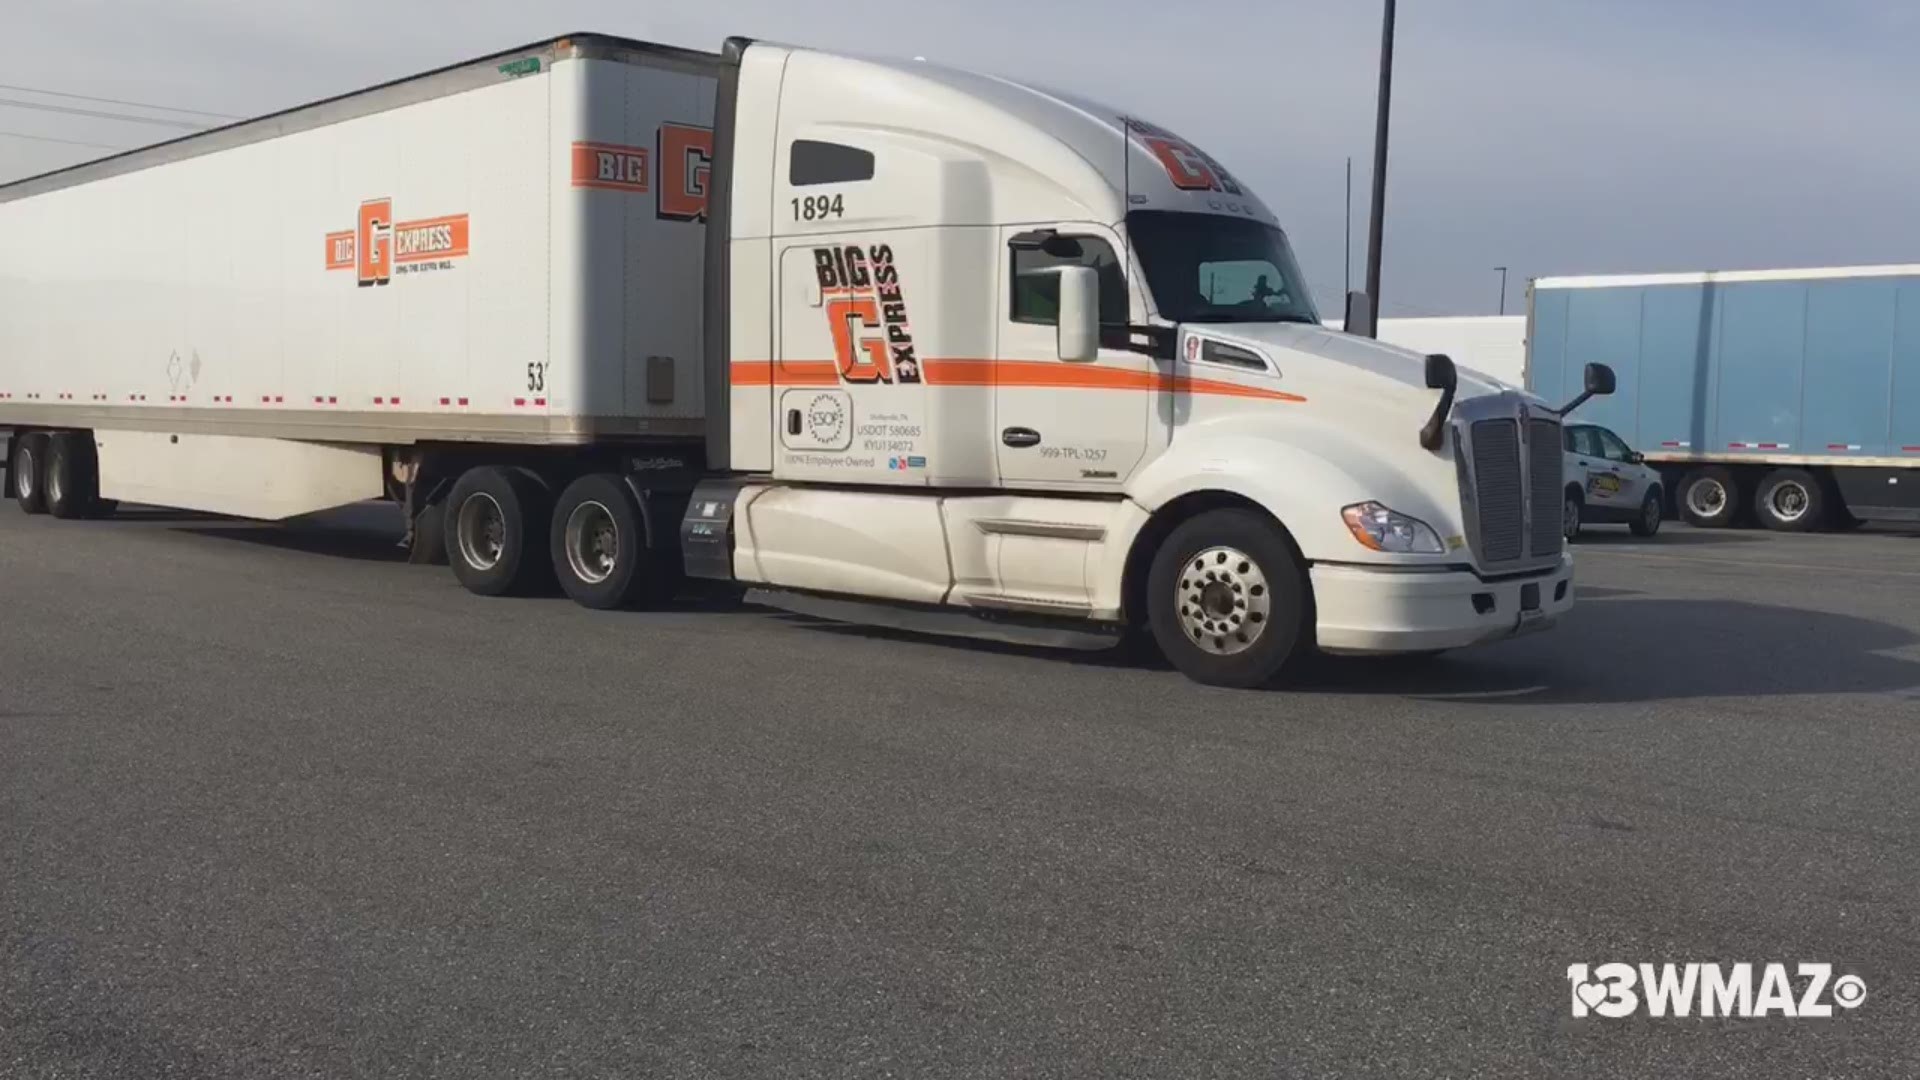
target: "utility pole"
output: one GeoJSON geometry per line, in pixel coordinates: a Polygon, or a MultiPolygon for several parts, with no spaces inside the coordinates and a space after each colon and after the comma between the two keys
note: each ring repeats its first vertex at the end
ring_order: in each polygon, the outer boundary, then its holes
{"type": "Polygon", "coordinates": [[[1498,313],[1503,316],[1507,291],[1508,268],[1504,266],[1494,268],[1500,275],[1500,293],[1498,313]]]}
{"type": "Polygon", "coordinates": [[[1344,249],[1344,264],[1343,293],[1352,291],[1352,250],[1352,158],[1349,154],[1346,159],[1343,245],[1344,249]]]}
{"type": "Polygon", "coordinates": [[[1370,321],[1369,336],[1375,336],[1381,304],[1381,258],[1383,237],[1391,87],[1391,79],[1396,5],[1395,0],[1384,0],[1382,39],[1380,58],[1369,243],[1365,290],[1370,298],[1373,317],[1370,321]]]}

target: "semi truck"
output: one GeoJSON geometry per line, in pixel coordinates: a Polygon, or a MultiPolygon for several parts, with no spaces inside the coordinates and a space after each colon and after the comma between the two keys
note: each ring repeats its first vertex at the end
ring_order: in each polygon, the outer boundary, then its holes
{"type": "Polygon", "coordinates": [[[1548,398],[1561,391],[1584,363],[1602,358],[1617,370],[1619,393],[1588,406],[1579,418],[1610,428],[1658,468],[1671,507],[1695,527],[1724,527],[1750,520],[1786,532],[1850,527],[1867,520],[1920,521],[1920,264],[1834,268],[1541,278],[1530,289],[1526,385],[1548,398]]]}
{"type": "Polygon", "coordinates": [[[7,428],[8,491],[27,512],[95,516],[124,501],[276,521],[375,498],[401,507],[414,559],[444,558],[465,588],[488,597],[557,587],[595,609],[663,604],[688,577],[834,618],[1068,645],[1106,645],[1144,629],[1179,670],[1201,682],[1241,687],[1270,682],[1312,653],[1430,653],[1546,628],[1572,604],[1572,563],[1560,540],[1560,418],[1536,398],[1459,373],[1451,362],[1324,330],[1276,215],[1215,157],[1144,117],[996,77],[734,38],[713,54],[596,34],[576,34],[0,187],[0,426],[7,428]]]}

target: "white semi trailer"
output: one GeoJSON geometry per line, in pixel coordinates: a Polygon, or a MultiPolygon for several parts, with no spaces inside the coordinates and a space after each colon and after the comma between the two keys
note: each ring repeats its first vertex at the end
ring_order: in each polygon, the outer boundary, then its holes
{"type": "Polygon", "coordinates": [[[1275,216],[1212,156],[1138,117],[997,78],[732,39],[718,55],[580,34],[0,187],[0,426],[8,429],[8,488],[26,511],[86,517],[124,500],[274,520],[377,497],[402,505],[417,558],[444,553],[467,589],[492,596],[557,584],[591,607],[643,606],[666,598],[685,574],[760,587],[781,603],[876,621],[1084,644],[1145,625],[1178,668],[1206,683],[1261,684],[1307,652],[1429,653],[1547,626],[1571,604],[1571,563],[1559,536],[1559,416],[1525,394],[1457,376],[1450,362],[1323,330],[1275,216]]]}

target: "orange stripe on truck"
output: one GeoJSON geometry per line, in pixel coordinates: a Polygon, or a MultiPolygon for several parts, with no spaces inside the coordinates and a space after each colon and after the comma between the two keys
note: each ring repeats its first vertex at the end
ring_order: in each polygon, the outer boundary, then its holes
{"type": "MultiPolygon", "coordinates": [[[[1064,389],[1098,389],[1136,391],[1167,391],[1297,403],[1306,402],[1306,397],[1280,390],[1184,375],[1170,376],[1157,372],[1046,361],[971,359],[927,359],[921,366],[926,383],[937,386],[999,386],[1064,389]]],[[[824,387],[839,385],[837,366],[833,361],[735,361],[730,368],[732,386],[824,387]]]]}

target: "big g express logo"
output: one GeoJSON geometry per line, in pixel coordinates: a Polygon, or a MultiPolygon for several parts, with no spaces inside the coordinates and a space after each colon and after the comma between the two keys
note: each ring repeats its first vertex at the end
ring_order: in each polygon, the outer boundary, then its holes
{"type": "Polygon", "coordinates": [[[356,270],[359,286],[385,286],[395,273],[452,268],[453,260],[469,254],[469,218],[465,213],[403,222],[394,221],[392,198],[378,198],[361,203],[355,230],[330,233],[326,236],[326,270],[356,270]]]}
{"type": "Polygon", "coordinates": [[[916,384],[922,381],[899,270],[891,245],[880,244],[865,248],[853,245],[812,249],[815,267],[833,340],[838,371],[843,382],[916,384]]]}

